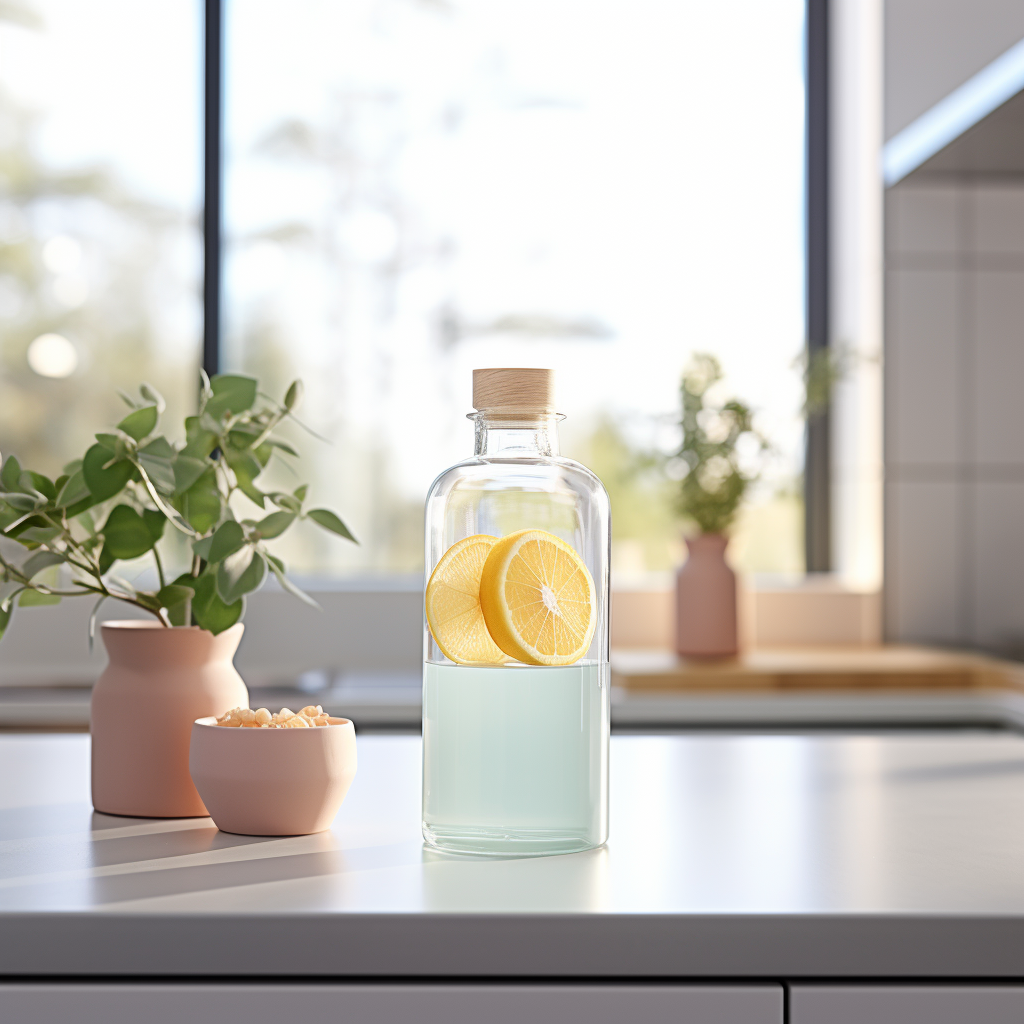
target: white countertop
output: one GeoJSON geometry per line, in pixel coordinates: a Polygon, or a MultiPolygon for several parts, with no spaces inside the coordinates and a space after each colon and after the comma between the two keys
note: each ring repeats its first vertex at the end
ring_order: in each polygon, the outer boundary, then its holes
{"type": "Polygon", "coordinates": [[[557,858],[493,860],[452,857],[425,850],[419,836],[419,737],[361,735],[359,773],[332,831],[309,837],[261,838],[220,834],[208,819],[148,820],[95,815],[89,804],[88,736],[0,734],[0,975],[443,977],[637,976],[702,978],[897,977],[1024,978],[1024,738],[1009,733],[617,736],[612,739],[611,839],[606,849],[557,858]]]}
{"type": "MultiPolygon", "coordinates": [[[[632,691],[613,686],[611,692],[611,719],[613,728],[671,729],[704,727],[797,729],[822,726],[852,730],[875,727],[936,728],[961,727],[1024,729],[1024,693],[997,690],[783,691],[686,692],[632,691]]],[[[365,728],[418,729],[422,718],[421,685],[418,676],[395,673],[382,679],[368,672],[353,684],[328,689],[304,691],[286,687],[252,688],[249,695],[253,706],[292,706],[318,702],[336,716],[349,717],[365,728]]],[[[91,687],[0,686],[0,728],[88,729],[91,687]]]]}

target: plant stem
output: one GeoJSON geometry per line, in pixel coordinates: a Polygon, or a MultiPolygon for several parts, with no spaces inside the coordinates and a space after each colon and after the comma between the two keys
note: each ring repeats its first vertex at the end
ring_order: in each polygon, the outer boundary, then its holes
{"type": "Polygon", "coordinates": [[[161,589],[163,589],[166,585],[165,575],[160,556],[155,544],[152,550],[157,569],[161,589]]]}
{"type": "Polygon", "coordinates": [[[63,597],[73,597],[80,596],[91,593],[96,594],[102,593],[99,589],[87,585],[83,585],[84,589],[78,590],[59,590],[41,585],[27,584],[26,588],[36,591],[42,594],[63,597]]]}

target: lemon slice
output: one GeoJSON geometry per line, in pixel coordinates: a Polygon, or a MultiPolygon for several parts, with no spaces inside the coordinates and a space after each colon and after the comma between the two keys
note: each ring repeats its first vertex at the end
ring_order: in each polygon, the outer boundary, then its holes
{"type": "Polygon", "coordinates": [[[459,664],[479,663],[502,664],[507,660],[503,652],[495,645],[488,632],[480,605],[479,595],[481,574],[486,558],[498,539],[493,536],[475,535],[458,542],[448,549],[438,562],[428,581],[425,594],[425,609],[428,626],[435,641],[446,657],[459,664]]]}
{"type": "Polygon", "coordinates": [[[597,620],[596,592],[592,576],[575,549],[553,534],[540,530],[525,530],[504,537],[493,545],[483,567],[480,585],[480,602],[488,631],[499,648],[511,657],[530,664],[554,666],[572,664],[585,654],[591,643],[597,620]]]}

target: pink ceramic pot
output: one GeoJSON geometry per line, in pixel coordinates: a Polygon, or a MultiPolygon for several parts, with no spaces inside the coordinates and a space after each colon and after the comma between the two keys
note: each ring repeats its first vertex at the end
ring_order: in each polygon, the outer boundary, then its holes
{"type": "Polygon", "coordinates": [[[677,573],[676,650],[681,657],[729,657],[738,654],[737,597],[736,575],[724,560],[728,538],[720,534],[705,534],[686,539],[689,557],[677,573]]]}
{"type": "Polygon", "coordinates": [[[223,831],[249,835],[288,835],[311,834],[329,828],[354,779],[357,764],[354,726],[346,719],[332,718],[328,726],[299,729],[232,728],[216,725],[212,716],[193,723],[189,764],[193,780],[218,828],[223,831]]]}
{"type": "Polygon", "coordinates": [[[190,777],[188,764],[190,732],[195,718],[210,715],[219,716],[237,706],[248,707],[248,690],[231,662],[244,630],[240,623],[216,636],[197,627],[166,628],[154,621],[116,621],[102,624],[102,635],[110,661],[93,689],[89,730],[92,736],[92,800],[96,811],[119,815],[153,817],[205,816],[208,812],[190,777]]]}

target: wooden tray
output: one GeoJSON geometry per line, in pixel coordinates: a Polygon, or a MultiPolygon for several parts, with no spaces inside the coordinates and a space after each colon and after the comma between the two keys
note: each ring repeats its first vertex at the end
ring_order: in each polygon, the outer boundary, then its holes
{"type": "Polygon", "coordinates": [[[618,650],[611,653],[612,685],[634,690],[713,691],[842,690],[931,690],[1024,689],[1024,665],[970,653],[905,646],[882,646],[870,648],[764,649],[747,652],[735,659],[713,660],[684,660],[667,651],[618,650]]]}

